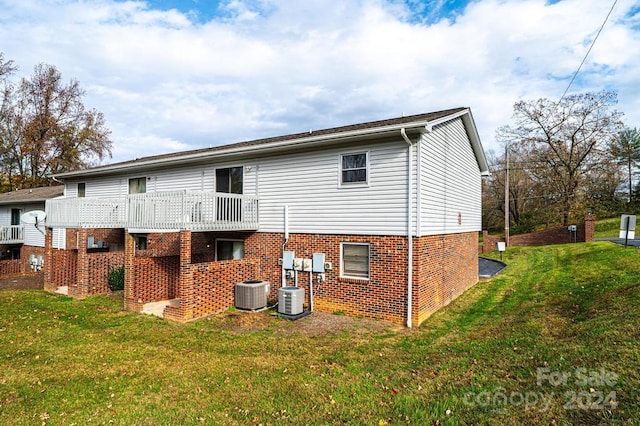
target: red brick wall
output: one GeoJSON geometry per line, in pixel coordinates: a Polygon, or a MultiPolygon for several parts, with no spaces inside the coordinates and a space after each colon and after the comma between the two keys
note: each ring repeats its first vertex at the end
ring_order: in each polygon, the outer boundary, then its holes
{"type": "Polygon", "coordinates": [[[180,307],[166,307],[165,312],[166,318],[178,321],[186,321],[225,311],[234,305],[235,283],[254,279],[258,270],[258,259],[242,259],[217,262],[190,264],[186,272],[190,279],[183,283],[180,293],[180,307]]]}
{"type": "Polygon", "coordinates": [[[87,256],[89,274],[88,275],[88,293],[92,295],[97,294],[109,293],[111,291],[108,284],[108,275],[112,268],[113,269],[124,265],[124,252],[118,252],[92,253],[87,256]]]}
{"type": "Polygon", "coordinates": [[[94,243],[98,244],[99,241],[103,241],[105,245],[109,247],[110,252],[115,251],[124,251],[124,229],[120,228],[115,229],[91,229],[87,230],[87,237],[94,237],[94,243]]]}
{"type": "Polygon", "coordinates": [[[120,229],[67,229],[66,234],[67,249],[52,249],[52,230],[48,228],[45,240],[45,247],[43,251],[45,258],[45,271],[44,275],[45,289],[49,291],[54,291],[61,286],[69,286],[68,294],[72,297],[81,298],[96,294],[109,293],[109,289],[107,280],[108,272],[111,268],[123,265],[124,261],[124,254],[122,250],[124,245],[124,231],[120,229]],[[95,241],[103,241],[112,249],[120,250],[100,253],[87,253],[87,240],[88,236],[94,236],[95,241]]]}
{"type": "MultiPolygon", "coordinates": [[[[325,253],[327,261],[334,265],[326,274],[326,281],[315,287],[314,308],[326,312],[340,311],[348,314],[383,319],[399,323],[406,322],[407,243],[405,237],[355,236],[292,234],[285,249],[295,251],[296,257],[311,258],[314,252],[325,253]],[[340,278],[340,242],[365,242],[370,244],[370,280],[340,278]]],[[[202,263],[191,263],[192,254],[197,251],[193,246],[192,234],[183,230],[179,262],[174,262],[181,275],[174,280],[182,283],[176,294],[180,301],[180,306],[165,308],[165,318],[180,321],[186,321],[226,310],[234,305],[234,283],[253,279],[266,280],[271,283],[270,301],[277,301],[277,291],[281,284],[281,269],[277,262],[281,255],[283,234],[257,233],[249,235],[245,241],[245,259],[229,261],[202,263]]],[[[450,302],[478,280],[477,247],[477,233],[414,238],[413,325],[418,325],[434,311],[450,302]]],[[[138,297],[143,301],[169,299],[160,280],[145,280],[136,275],[134,294],[151,294],[151,297],[138,297]],[[151,289],[151,281],[159,284],[151,289]]],[[[305,307],[309,308],[309,272],[298,272],[298,285],[306,290],[305,307]]],[[[149,271],[149,265],[140,263],[140,259],[136,259],[136,269],[149,271]]],[[[224,238],[241,238],[246,235],[229,233],[224,238]]],[[[294,280],[289,278],[286,285],[294,285],[294,280]]],[[[195,241],[202,242],[197,235],[195,241]]]]}
{"type": "Polygon", "coordinates": [[[24,268],[23,264],[22,259],[11,259],[9,260],[0,260],[0,277],[3,278],[14,275],[22,275],[24,268]]]}
{"type": "Polygon", "coordinates": [[[45,248],[36,246],[23,245],[21,248],[20,258],[21,257],[23,271],[22,272],[27,274],[34,273],[38,273],[38,271],[34,271],[29,263],[29,257],[33,254],[37,258],[38,256],[42,256],[45,262],[45,248]]]}
{"type": "MultiPolygon", "coordinates": [[[[509,245],[514,246],[531,246],[561,244],[576,242],[587,242],[594,241],[595,227],[595,217],[587,213],[583,223],[577,225],[577,231],[575,241],[572,234],[566,226],[555,227],[531,233],[514,235],[509,238],[509,245]]],[[[504,237],[490,236],[485,230],[483,233],[483,243],[481,251],[484,253],[492,251],[496,249],[496,243],[500,241],[504,241],[504,237]]]]}
{"type": "MultiPolygon", "coordinates": [[[[45,270],[51,271],[51,279],[49,282],[45,281],[45,288],[50,291],[54,291],[61,286],[69,286],[71,291],[71,287],[77,287],[76,273],[77,271],[77,251],[73,250],[66,250],[52,249],[52,261],[50,264],[50,269],[45,263],[45,270]]],[[[47,276],[45,273],[45,280],[47,276]]]]}
{"type": "MultiPolygon", "coordinates": [[[[407,246],[405,237],[399,237],[296,234],[291,234],[285,250],[295,251],[296,257],[312,258],[313,253],[324,253],[327,261],[333,264],[332,270],[326,272],[326,281],[318,285],[314,281],[314,309],[331,313],[339,311],[349,315],[377,318],[402,323],[406,319],[407,246]],[[340,242],[364,242],[370,244],[370,280],[340,278],[340,242]]],[[[260,259],[260,270],[256,279],[267,280],[272,283],[270,297],[272,301],[277,301],[277,292],[281,285],[281,268],[278,264],[278,259],[282,257],[282,245],[284,239],[282,234],[257,233],[250,236],[245,243],[245,256],[260,259]]],[[[309,308],[309,272],[298,272],[298,286],[305,288],[305,309],[309,308]]],[[[294,285],[294,280],[289,278],[286,285],[294,285]]]]}
{"type": "Polygon", "coordinates": [[[180,242],[179,233],[175,232],[170,233],[155,233],[147,234],[147,250],[139,250],[136,252],[136,256],[158,257],[169,256],[176,256],[179,252],[179,246],[180,242]]]}
{"type": "Polygon", "coordinates": [[[46,264],[46,257],[45,248],[36,246],[22,245],[20,248],[20,259],[10,260],[12,259],[0,260],[0,277],[5,277],[13,275],[23,275],[38,274],[43,272],[32,269],[28,259],[32,253],[36,257],[41,255],[46,264]]]}
{"type": "Polygon", "coordinates": [[[412,316],[412,325],[419,325],[434,312],[452,301],[478,281],[478,257],[477,232],[470,233],[452,234],[414,238],[414,264],[412,316]]]}
{"type": "Polygon", "coordinates": [[[144,303],[172,299],[177,296],[177,290],[179,279],[179,256],[166,256],[164,257],[135,257],[135,261],[132,278],[133,282],[133,292],[130,296],[138,303],[144,303]]]}

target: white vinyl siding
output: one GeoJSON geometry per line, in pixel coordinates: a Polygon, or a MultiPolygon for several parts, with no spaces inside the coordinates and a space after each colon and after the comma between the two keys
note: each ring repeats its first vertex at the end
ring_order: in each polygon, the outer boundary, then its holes
{"type": "MultiPolygon", "coordinates": [[[[345,144],[301,152],[223,161],[185,167],[172,167],[100,178],[80,178],[66,181],[66,194],[70,197],[77,196],[77,182],[86,182],[86,197],[112,198],[125,196],[128,192],[128,179],[147,176],[146,192],[194,190],[215,191],[216,169],[244,166],[243,175],[243,194],[259,196],[259,232],[284,232],[284,207],[288,206],[288,230],[292,233],[373,235],[407,235],[407,170],[408,146],[398,132],[397,136],[382,140],[345,144]],[[341,185],[341,155],[367,153],[367,183],[341,185]]],[[[479,231],[481,227],[481,181],[479,169],[462,121],[458,118],[449,122],[434,126],[433,131],[421,135],[419,144],[413,144],[412,182],[412,219],[414,236],[479,231]]],[[[412,134],[411,138],[415,142],[418,135],[412,134]]]]}
{"type": "Polygon", "coordinates": [[[421,176],[420,189],[420,230],[422,235],[435,235],[439,234],[481,231],[481,180],[479,168],[461,119],[457,119],[436,127],[433,132],[424,134],[420,151],[420,172],[421,176]]]}
{"type": "MultiPolygon", "coordinates": [[[[45,231],[45,227],[44,223],[40,223],[38,231],[34,224],[25,224],[21,220],[19,224],[23,226],[24,230],[23,236],[24,242],[23,244],[31,246],[44,247],[45,239],[43,233],[45,231]]],[[[15,209],[19,210],[21,215],[27,212],[35,210],[44,210],[44,203],[31,203],[27,204],[19,204],[0,207],[0,226],[11,226],[11,211],[15,209]]]]}
{"type": "MultiPolygon", "coordinates": [[[[170,191],[195,190],[215,191],[215,168],[237,167],[244,164],[240,162],[233,164],[222,163],[190,168],[169,168],[159,171],[153,171],[146,173],[146,193],[170,191]]],[[[128,183],[130,178],[140,178],[141,173],[112,177],[90,178],[82,179],[86,184],[86,197],[109,198],[125,197],[128,193],[128,183]]],[[[243,194],[254,195],[256,191],[256,181],[257,167],[252,162],[250,166],[245,166],[244,173],[244,183],[243,194]]],[[[67,197],[77,197],[77,181],[70,180],[65,183],[67,197]]]]}
{"type": "Polygon", "coordinates": [[[56,249],[66,249],[66,229],[64,228],[54,228],[52,231],[52,247],[56,249]]]}
{"type": "Polygon", "coordinates": [[[258,164],[259,174],[258,178],[260,219],[260,232],[284,232],[284,206],[288,205],[289,232],[298,233],[382,235],[406,235],[406,177],[407,145],[398,140],[363,145],[359,152],[369,152],[369,182],[367,186],[358,185],[350,186],[340,186],[340,155],[347,151],[339,148],[268,158],[258,164]]]}
{"type": "Polygon", "coordinates": [[[7,226],[11,225],[11,209],[10,207],[0,206],[0,226],[7,226]]]}

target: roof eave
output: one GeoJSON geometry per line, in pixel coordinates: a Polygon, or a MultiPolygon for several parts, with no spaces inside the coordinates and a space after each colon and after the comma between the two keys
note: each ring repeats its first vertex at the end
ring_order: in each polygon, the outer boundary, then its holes
{"type": "MultiPolygon", "coordinates": [[[[157,167],[169,163],[173,165],[185,164],[197,160],[205,160],[212,157],[221,158],[233,155],[237,155],[269,152],[274,153],[286,151],[294,147],[312,147],[316,145],[329,143],[337,143],[345,140],[362,138],[371,135],[384,136],[399,132],[401,128],[410,129],[422,129],[433,123],[424,119],[419,121],[373,128],[361,129],[345,132],[313,136],[313,132],[307,137],[269,143],[215,150],[208,152],[201,152],[133,163],[115,164],[84,170],[56,174],[49,176],[55,179],[60,179],[98,175],[111,174],[123,170],[147,169],[157,167]]],[[[448,121],[452,116],[446,116],[445,120],[439,119],[435,121],[448,121]]]]}

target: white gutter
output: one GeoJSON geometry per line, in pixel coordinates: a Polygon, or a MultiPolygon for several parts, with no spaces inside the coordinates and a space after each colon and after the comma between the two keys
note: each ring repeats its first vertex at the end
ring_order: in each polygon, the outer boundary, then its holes
{"type": "Polygon", "coordinates": [[[407,172],[408,176],[408,182],[407,211],[407,242],[408,246],[407,263],[407,327],[412,328],[412,288],[413,266],[413,246],[412,201],[412,172],[413,154],[412,143],[407,135],[404,127],[400,129],[401,135],[408,145],[408,168],[407,172]]]}

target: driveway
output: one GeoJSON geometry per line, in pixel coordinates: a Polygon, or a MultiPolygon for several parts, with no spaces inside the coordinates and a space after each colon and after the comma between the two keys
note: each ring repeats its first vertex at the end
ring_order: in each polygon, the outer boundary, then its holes
{"type": "MultiPolygon", "coordinates": [[[[619,244],[624,245],[625,243],[625,239],[623,238],[596,238],[595,241],[608,241],[619,244]]],[[[640,239],[628,239],[627,244],[628,246],[639,247],[640,247],[640,239]]]]}

